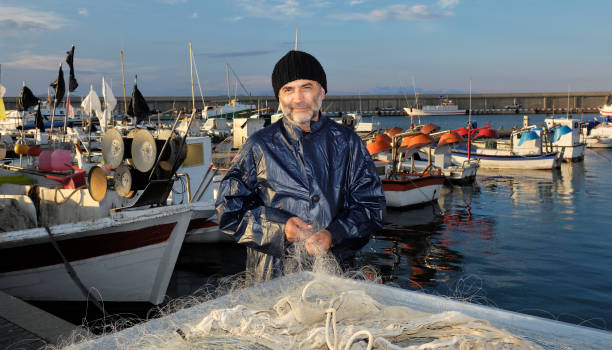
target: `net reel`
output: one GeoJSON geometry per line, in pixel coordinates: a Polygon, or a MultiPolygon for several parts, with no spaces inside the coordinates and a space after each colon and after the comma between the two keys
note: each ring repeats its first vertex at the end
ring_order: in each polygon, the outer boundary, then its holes
{"type": "Polygon", "coordinates": [[[99,202],[104,199],[108,190],[109,189],[114,187],[113,177],[108,176],[107,172],[104,167],[100,166],[93,166],[89,171],[87,177],[87,183],[88,191],[90,195],[94,200],[99,202]]]}

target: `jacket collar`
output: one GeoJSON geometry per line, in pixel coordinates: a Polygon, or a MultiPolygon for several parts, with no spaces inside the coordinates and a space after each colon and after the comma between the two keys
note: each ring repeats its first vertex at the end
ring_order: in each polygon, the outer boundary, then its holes
{"type": "Polygon", "coordinates": [[[297,126],[292,123],[285,117],[282,118],[283,127],[289,139],[293,142],[297,142],[302,139],[305,134],[312,134],[316,133],[323,128],[323,127],[327,122],[327,118],[325,117],[319,112],[319,117],[317,121],[311,121],[310,127],[311,127],[310,132],[306,132],[297,126]]]}

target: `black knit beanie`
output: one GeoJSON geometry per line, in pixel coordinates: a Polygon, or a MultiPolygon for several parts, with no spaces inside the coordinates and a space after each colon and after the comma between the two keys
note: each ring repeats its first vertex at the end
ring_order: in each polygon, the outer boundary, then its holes
{"type": "Polygon", "coordinates": [[[326,74],[318,60],[310,54],[301,51],[291,50],[276,63],[272,73],[272,83],[275,95],[278,101],[279,90],[286,84],[295,80],[304,79],[316,81],[322,86],[327,94],[327,89],[326,74]]]}

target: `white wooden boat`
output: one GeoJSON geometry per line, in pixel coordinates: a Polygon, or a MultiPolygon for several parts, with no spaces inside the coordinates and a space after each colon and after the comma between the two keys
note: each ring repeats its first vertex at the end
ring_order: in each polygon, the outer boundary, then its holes
{"type": "MultiPolygon", "coordinates": [[[[191,215],[191,209],[185,205],[178,205],[113,212],[109,216],[52,225],[48,226],[50,234],[42,227],[18,230],[0,234],[0,289],[10,294],[27,300],[66,301],[82,301],[93,297],[108,301],[146,301],[156,304],[162,303],[191,215]],[[84,295],[67,271],[60,252],[74,269],[78,278],[93,296],[84,295]],[[53,240],[58,246],[54,248],[53,240]]],[[[94,202],[85,188],[70,198],[91,206],[94,202]]],[[[60,199],[69,196],[68,190],[61,190],[60,199]]],[[[71,211],[69,207],[57,214],[71,211]]]]}
{"type": "Polygon", "coordinates": [[[553,151],[561,152],[563,149],[563,160],[569,162],[583,161],[586,143],[581,131],[580,120],[568,118],[545,118],[545,122],[548,129],[551,134],[552,138],[551,146],[553,151]]]}
{"type": "Polygon", "coordinates": [[[439,175],[421,176],[413,176],[404,174],[396,178],[392,178],[380,177],[385,195],[386,201],[388,207],[404,207],[422,205],[434,201],[438,199],[445,179],[444,176],[439,175]]]}
{"type": "Polygon", "coordinates": [[[591,148],[612,148],[612,125],[610,121],[606,117],[606,119],[595,126],[595,127],[588,131],[586,138],[586,147],[591,148]]]}
{"type": "MultiPolygon", "coordinates": [[[[517,154],[511,151],[503,150],[480,149],[474,148],[471,151],[471,158],[479,160],[480,168],[497,169],[536,169],[547,170],[559,167],[562,159],[562,153],[555,152],[536,155],[523,155],[517,154]]],[[[468,159],[468,155],[467,148],[463,147],[459,147],[452,150],[452,161],[456,164],[461,164],[468,159]]]]}

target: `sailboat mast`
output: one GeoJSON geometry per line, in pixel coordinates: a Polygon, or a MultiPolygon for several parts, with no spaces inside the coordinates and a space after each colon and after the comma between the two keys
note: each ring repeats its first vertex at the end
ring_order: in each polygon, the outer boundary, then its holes
{"type": "Polygon", "coordinates": [[[472,82],[470,78],[469,85],[469,102],[468,123],[468,147],[467,152],[468,162],[471,158],[471,142],[472,124],[471,120],[472,106],[472,98],[471,100],[472,94],[472,82]]]}
{"type": "Polygon", "coordinates": [[[294,50],[297,51],[298,49],[298,32],[299,28],[297,25],[296,27],[295,41],[294,50]]]}
{"type": "Polygon", "coordinates": [[[228,104],[231,104],[231,95],[230,88],[229,71],[229,65],[226,61],[226,78],[227,88],[228,100],[228,104]]]}
{"type": "Polygon", "coordinates": [[[195,97],[194,86],[193,67],[193,59],[192,44],[193,43],[189,42],[190,62],[190,72],[191,82],[192,102],[192,113],[195,113],[195,97]]]}
{"type": "Polygon", "coordinates": [[[123,88],[124,106],[124,115],[127,115],[127,107],[126,88],[125,81],[124,62],[124,55],[122,49],[120,52],[121,61],[122,73],[123,88]]]}

